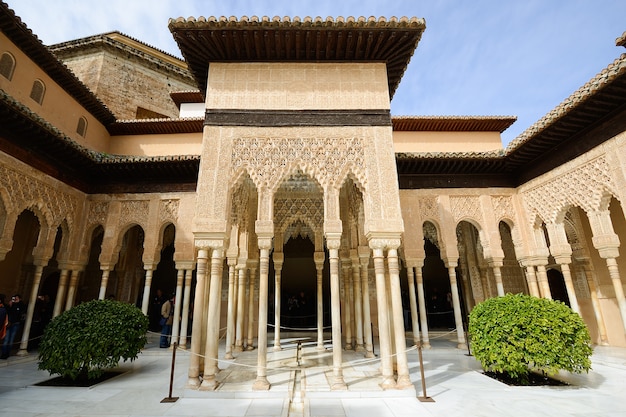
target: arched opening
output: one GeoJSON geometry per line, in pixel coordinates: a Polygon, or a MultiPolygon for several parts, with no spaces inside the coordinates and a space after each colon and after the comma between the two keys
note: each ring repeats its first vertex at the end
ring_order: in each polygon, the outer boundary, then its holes
{"type": "Polygon", "coordinates": [[[503,265],[501,269],[504,291],[506,293],[516,294],[521,293],[528,293],[527,285],[524,276],[523,271],[517,259],[510,226],[505,221],[500,221],[499,226],[499,230],[501,241],[501,246],[504,254],[503,265]]]}
{"type": "Polygon", "coordinates": [[[552,299],[560,301],[570,306],[570,303],[563,275],[560,270],[555,269],[551,268],[547,270],[548,281],[552,298],[552,299]]]}
{"type": "Polygon", "coordinates": [[[98,298],[100,284],[102,277],[102,272],[100,266],[99,258],[101,253],[104,234],[104,228],[99,225],[92,231],[90,239],[88,262],[85,268],[82,279],[82,283],[76,297],[76,304],[98,298]]]}
{"type": "Polygon", "coordinates": [[[425,256],[424,265],[422,270],[428,323],[429,330],[438,330],[455,328],[453,307],[451,297],[447,296],[451,294],[451,289],[448,271],[441,257],[441,253],[438,244],[437,234],[435,226],[429,222],[424,222],[424,244],[425,256]]]}
{"type": "Polygon", "coordinates": [[[145,272],[142,258],[143,254],[144,232],[140,226],[136,225],[128,230],[124,235],[122,241],[118,261],[110,275],[106,292],[106,297],[111,296],[118,300],[135,304],[141,306],[143,291],[143,284],[145,280],[145,272]]]}
{"type": "Polygon", "coordinates": [[[21,294],[24,302],[29,302],[27,298],[30,293],[30,288],[34,271],[32,253],[37,243],[40,230],[40,224],[35,214],[29,210],[25,210],[18,216],[13,233],[13,244],[11,249],[6,255],[5,259],[0,262],[0,275],[2,279],[3,292],[7,294],[13,294],[17,293],[21,294]]]}
{"type": "Polygon", "coordinates": [[[151,288],[151,301],[148,307],[148,316],[150,319],[150,328],[156,330],[160,329],[159,325],[161,306],[171,295],[175,293],[177,276],[177,271],[174,259],[175,246],[174,245],[176,230],[174,224],[170,224],[163,230],[162,245],[162,249],[160,255],[160,260],[156,268],[153,273],[151,288]]]}

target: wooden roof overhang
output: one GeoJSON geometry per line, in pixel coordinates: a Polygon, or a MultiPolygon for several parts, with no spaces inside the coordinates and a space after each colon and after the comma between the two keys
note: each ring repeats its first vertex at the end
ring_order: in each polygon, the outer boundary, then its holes
{"type": "Polygon", "coordinates": [[[390,97],[394,94],[426,26],[424,19],[412,18],[363,18],[326,18],[273,18],[252,16],[239,19],[222,17],[170,19],[168,26],[201,90],[205,95],[209,64],[213,62],[385,62],[387,67],[390,97]]]}
{"type": "Polygon", "coordinates": [[[400,153],[396,155],[400,188],[516,187],[553,169],[581,155],[626,130],[626,54],[623,55],[565,100],[553,110],[525,131],[501,151],[474,153],[443,152],[439,153],[400,153]]]}
{"type": "MultiPolygon", "coordinates": [[[[140,192],[195,191],[200,160],[200,156],[141,157],[115,156],[89,150],[81,146],[7,94],[0,90],[0,138],[0,150],[57,179],[86,193],[123,193],[140,192]]],[[[184,123],[197,124],[191,120],[184,123]]]]}

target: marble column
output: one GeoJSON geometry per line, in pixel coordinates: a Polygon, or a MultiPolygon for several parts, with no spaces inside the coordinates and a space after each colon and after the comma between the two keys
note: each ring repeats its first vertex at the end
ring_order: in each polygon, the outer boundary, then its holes
{"type": "MultiPolygon", "coordinates": [[[[105,299],[108,282],[110,271],[109,267],[105,268],[101,267],[102,273],[101,281],[98,299],[100,300],[104,300],[105,299]]],[[[143,311],[143,302],[142,304],[142,313],[143,311]]],[[[146,315],[147,311],[143,313],[146,315]]]]}
{"type": "Polygon", "coordinates": [[[393,371],[393,360],[391,354],[391,334],[389,326],[389,307],[387,303],[387,295],[385,269],[384,254],[384,245],[373,243],[369,243],[372,244],[374,265],[376,280],[376,290],[378,317],[379,339],[382,378],[381,387],[385,389],[395,388],[395,383],[393,371]]]}
{"type": "Polygon", "coordinates": [[[206,334],[205,361],[202,382],[200,386],[200,390],[215,390],[219,384],[215,377],[218,370],[218,349],[219,339],[220,317],[219,303],[220,299],[221,264],[223,263],[223,249],[220,247],[215,247],[212,251],[211,261],[208,309],[208,316],[206,329],[206,334]]]}
{"type": "Polygon", "coordinates": [[[369,281],[369,276],[368,272],[370,248],[366,246],[360,246],[358,249],[358,253],[360,264],[361,285],[363,306],[363,327],[364,333],[365,355],[366,358],[374,358],[373,347],[373,339],[371,317],[371,315],[369,281]]]}
{"type": "Polygon", "coordinates": [[[606,257],[605,260],[609,271],[609,275],[611,279],[615,293],[616,298],[619,309],[621,315],[623,328],[626,333],[626,299],[624,295],[623,286],[621,280],[617,263],[615,257],[606,257]]]}
{"type": "Polygon", "coordinates": [[[183,298],[182,303],[181,328],[179,348],[186,349],[187,345],[187,340],[189,317],[190,304],[191,288],[192,274],[192,270],[188,269],[185,269],[184,288],[183,298]]]}
{"type": "Polygon", "coordinates": [[[465,339],[462,316],[459,294],[455,269],[456,265],[450,262],[448,265],[448,271],[451,288],[451,293],[453,304],[454,315],[457,334],[457,347],[460,349],[466,349],[467,347],[465,339]]]}
{"type": "Polygon", "coordinates": [[[536,266],[537,270],[537,278],[540,291],[542,297],[548,299],[552,299],[551,292],[549,285],[546,268],[545,269],[546,264],[543,263],[536,266]]]}
{"type": "MultiPolygon", "coordinates": [[[[258,330],[258,347],[257,374],[255,382],[253,384],[253,390],[270,390],[270,384],[267,378],[267,320],[268,298],[269,253],[271,248],[271,238],[264,237],[259,237],[258,247],[260,251],[259,266],[259,295],[258,330]]],[[[253,301],[254,279],[252,274],[250,280],[252,284],[250,297],[253,301]]]]}
{"type": "MultiPolygon", "coordinates": [[[[250,269],[249,287],[248,306],[247,310],[248,314],[247,329],[247,337],[246,350],[250,351],[254,349],[253,341],[254,337],[254,313],[255,291],[256,273],[256,269],[253,265],[250,269]]],[[[265,296],[265,304],[267,310],[267,293],[265,296]]],[[[267,324],[267,311],[265,314],[267,324]]],[[[268,274],[269,272],[269,260],[268,262],[268,274]]],[[[267,334],[265,343],[267,344],[267,334]]],[[[255,264],[251,262],[251,265],[255,264]]],[[[259,297],[260,300],[260,294],[259,297]]]]}
{"type": "Polygon", "coordinates": [[[580,315],[581,313],[574,286],[572,276],[570,269],[571,260],[571,256],[567,255],[560,255],[554,256],[556,262],[560,265],[570,305],[573,311],[574,311],[580,315]]]}
{"type": "Polygon", "coordinates": [[[43,272],[43,268],[48,261],[40,261],[35,263],[35,269],[31,291],[27,306],[26,317],[22,333],[21,342],[17,356],[27,356],[28,352],[27,350],[30,332],[34,313],[34,310],[41,281],[41,277],[43,272]]]}
{"type": "Polygon", "coordinates": [[[56,317],[61,314],[63,305],[65,298],[67,287],[68,280],[68,276],[71,270],[65,268],[61,270],[58,288],[55,300],[52,317],[56,317]]]}
{"type": "Polygon", "coordinates": [[[350,268],[350,260],[344,257],[341,263],[343,290],[344,307],[342,310],[344,318],[344,322],[345,350],[353,350],[352,320],[352,310],[353,304],[351,300],[351,286],[352,276],[350,268]]]}
{"type": "Polygon", "coordinates": [[[541,297],[537,281],[537,279],[534,265],[525,265],[526,278],[530,295],[539,298],[541,297]]]}
{"type": "Polygon", "coordinates": [[[237,305],[236,310],[236,327],[234,352],[242,352],[243,348],[244,334],[243,336],[244,326],[245,295],[246,293],[246,265],[241,263],[237,266],[238,278],[237,305]]]}
{"type": "Polygon", "coordinates": [[[505,293],[503,285],[501,269],[503,265],[503,261],[500,259],[492,259],[487,262],[492,269],[495,278],[497,294],[500,297],[505,295],[505,293]]]}
{"type": "Polygon", "coordinates": [[[227,317],[227,329],[225,339],[225,351],[224,358],[229,360],[233,358],[232,352],[233,346],[235,327],[235,269],[237,258],[235,257],[227,257],[227,264],[229,269],[228,274],[228,294],[227,317]]]}
{"type": "Polygon", "coordinates": [[[184,276],[184,271],[181,267],[177,271],[177,280],[175,292],[174,310],[172,330],[171,342],[172,346],[175,343],[179,344],[181,314],[182,296],[184,276]]]}
{"type": "Polygon", "coordinates": [[[324,321],[323,298],[323,272],[325,253],[322,251],[314,253],[314,261],[316,266],[317,288],[317,326],[317,350],[325,350],[324,345],[324,321]]]}
{"type": "Polygon", "coordinates": [[[397,249],[401,243],[398,238],[397,246],[389,248],[387,254],[389,269],[391,303],[393,318],[394,333],[397,369],[397,375],[396,388],[401,389],[405,389],[413,386],[410,379],[406,352],[407,348],[406,343],[406,334],[404,324],[402,301],[399,271],[399,265],[397,249]]]}
{"type": "Polygon", "coordinates": [[[423,283],[423,278],[422,269],[424,262],[423,258],[416,266],[416,279],[418,298],[418,303],[420,314],[421,325],[422,347],[425,349],[430,349],[431,347],[429,340],[429,336],[425,295],[423,283]]]}
{"type": "Polygon", "coordinates": [[[363,322],[362,299],[362,291],[358,252],[355,248],[350,251],[352,271],[352,279],[354,291],[354,302],[355,330],[356,342],[355,351],[360,352],[365,351],[363,335],[363,322]]]}
{"type": "Polygon", "coordinates": [[[273,350],[277,351],[281,350],[280,336],[281,316],[281,295],[282,291],[281,284],[281,273],[284,260],[284,253],[274,251],[273,258],[275,273],[275,296],[274,303],[275,307],[274,318],[274,345],[273,350]]]}
{"type": "Polygon", "coordinates": [[[412,329],[413,337],[413,341],[415,346],[419,346],[420,339],[418,319],[417,304],[415,292],[415,283],[414,268],[411,263],[407,268],[407,283],[409,299],[411,318],[412,329]]]}
{"type": "Polygon", "coordinates": [[[347,388],[343,377],[342,360],[341,323],[340,288],[339,279],[339,256],[340,238],[330,239],[327,236],[327,245],[329,253],[330,275],[331,297],[332,344],[333,356],[333,378],[331,385],[331,390],[342,390],[347,388]]]}
{"type": "Polygon", "coordinates": [[[208,266],[208,250],[203,248],[198,250],[197,259],[197,268],[192,327],[192,334],[191,339],[188,378],[187,386],[191,388],[198,388],[200,385],[200,361],[203,327],[203,313],[205,308],[206,290],[206,284],[205,284],[208,266]]]}
{"type": "Polygon", "coordinates": [[[76,270],[70,270],[69,283],[67,295],[65,302],[65,310],[68,310],[73,307],[75,297],[78,284],[80,271],[76,270]]]}
{"type": "Polygon", "coordinates": [[[146,269],[145,278],[145,282],[143,294],[142,301],[141,309],[144,314],[148,315],[148,310],[150,298],[150,294],[153,272],[153,267],[145,264],[145,271],[146,269]]]}

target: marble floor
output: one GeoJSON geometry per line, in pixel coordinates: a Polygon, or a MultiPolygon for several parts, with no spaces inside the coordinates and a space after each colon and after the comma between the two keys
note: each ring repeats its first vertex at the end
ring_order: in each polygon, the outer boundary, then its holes
{"type": "Polygon", "coordinates": [[[626,348],[596,347],[592,358],[593,368],[588,374],[576,375],[564,373],[557,376],[571,385],[558,387],[511,387],[483,375],[479,363],[465,350],[456,349],[451,335],[442,333],[431,340],[433,348],[422,352],[426,394],[432,402],[419,401],[424,398],[417,349],[410,349],[407,354],[413,387],[402,390],[382,390],[379,386],[379,363],[377,359],[367,361],[360,352],[343,351],[344,377],[347,387],[345,391],[330,391],[329,382],[332,372],[332,351],[317,351],[315,344],[305,335],[285,335],[281,342],[283,350],[275,352],[268,348],[268,379],[271,384],[270,391],[252,391],[255,374],[256,350],[238,353],[234,361],[220,361],[217,379],[220,383],[216,391],[202,391],[186,388],[190,352],[177,349],[171,397],[179,397],[175,402],[161,402],[169,398],[172,350],[158,348],[158,337],[152,337],[149,344],[135,362],[120,363],[119,368],[123,373],[109,380],[88,388],[43,387],[34,385],[51,378],[47,372],[38,370],[36,354],[0,361],[0,416],[119,416],[132,417],[167,416],[308,416],[313,417],[336,416],[361,417],[446,416],[562,416],[609,417],[626,416],[626,403],[624,393],[626,386],[626,348]],[[298,340],[301,348],[298,354],[298,340]]]}

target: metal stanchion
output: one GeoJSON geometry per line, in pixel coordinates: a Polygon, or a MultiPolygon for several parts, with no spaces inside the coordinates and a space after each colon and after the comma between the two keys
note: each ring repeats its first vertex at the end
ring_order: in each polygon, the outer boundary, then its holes
{"type": "Polygon", "coordinates": [[[421,380],[422,386],[423,396],[418,396],[418,400],[421,402],[435,402],[435,400],[430,397],[427,396],[426,389],[424,370],[423,363],[422,350],[422,346],[421,342],[422,341],[418,342],[418,353],[420,366],[421,380]]]}
{"type": "Polygon", "coordinates": [[[173,347],[171,369],[170,379],[169,392],[169,396],[160,401],[162,403],[171,403],[175,402],[180,398],[178,397],[172,397],[173,384],[175,367],[175,362],[176,352],[178,344],[177,342],[173,342],[173,347]]]}

